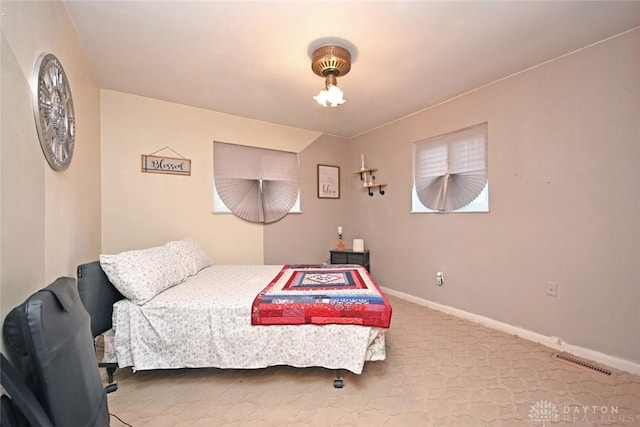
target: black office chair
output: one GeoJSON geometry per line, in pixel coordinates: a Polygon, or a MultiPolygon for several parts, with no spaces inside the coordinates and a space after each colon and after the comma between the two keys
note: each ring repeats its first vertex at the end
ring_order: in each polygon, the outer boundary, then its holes
{"type": "MultiPolygon", "coordinates": [[[[99,336],[107,331],[112,327],[113,305],[116,302],[125,298],[111,283],[101,267],[99,261],[92,261],[94,262],[79,265],[77,268],[77,282],[80,299],[91,317],[91,331],[94,338],[99,336]]],[[[119,364],[112,362],[99,362],[97,366],[106,368],[107,375],[109,383],[113,383],[113,376],[119,364]]]]}
{"type": "Polygon", "coordinates": [[[21,379],[18,373],[3,354],[0,353],[1,359],[0,364],[1,380],[1,384],[6,393],[1,396],[0,407],[0,426],[5,427],[32,426],[33,427],[53,427],[53,425],[42,407],[31,391],[21,379]]]}
{"type": "MultiPolygon", "coordinates": [[[[12,310],[5,319],[3,328],[5,346],[18,378],[13,378],[14,383],[23,382],[33,395],[48,418],[51,426],[98,427],[109,426],[109,414],[106,392],[115,390],[115,384],[110,385],[108,390],[103,386],[97,366],[89,315],[80,300],[75,279],[68,277],[62,277],[43,289],[30,296],[25,302],[12,310]]],[[[27,419],[34,414],[25,414],[24,411],[38,413],[32,402],[19,408],[16,399],[22,398],[11,395],[11,391],[5,387],[14,403],[27,419]]],[[[3,361],[3,383],[11,381],[11,374],[5,379],[4,365],[9,362],[3,361]]],[[[40,415],[35,425],[47,426],[40,415]]]]}

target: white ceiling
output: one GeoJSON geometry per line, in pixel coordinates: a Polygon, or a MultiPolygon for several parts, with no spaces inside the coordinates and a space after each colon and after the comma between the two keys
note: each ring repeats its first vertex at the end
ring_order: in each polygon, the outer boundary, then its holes
{"type": "Polygon", "coordinates": [[[463,1],[335,1],[123,1],[65,0],[66,5],[101,87],[114,90],[346,137],[352,137],[489,83],[636,27],[640,26],[640,1],[634,1],[463,1]],[[333,41],[349,49],[353,57],[351,72],[337,81],[345,93],[346,103],[336,108],[323,108],[312,99],[324,85],[324,80],[311,72],[310,54],[314,48],[333,41]]]}

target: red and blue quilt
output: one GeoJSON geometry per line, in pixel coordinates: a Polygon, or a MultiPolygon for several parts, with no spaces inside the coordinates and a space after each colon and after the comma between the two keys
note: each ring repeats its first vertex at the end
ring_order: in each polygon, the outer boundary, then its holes
{"type": "Polygon", "coordinates": [[[390,324],[392,309],[386,297],[367,270],[363,266],[355,265],[285,265],[267,287],[258,294],[252,305],[252,325],[338,324],[348,324],[388,328],[390,324]]]}

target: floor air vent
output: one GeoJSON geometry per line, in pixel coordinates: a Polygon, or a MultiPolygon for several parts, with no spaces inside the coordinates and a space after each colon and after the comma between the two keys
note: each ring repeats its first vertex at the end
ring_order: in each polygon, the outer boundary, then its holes
{"type": "Polygon", "coordinates": [[[584,360],[577,357],[571,354],[564,352],[555,352],[552,357],[556,359],[566,363],[586,370],[592,372],[607,376],[612,376],[612,371],[608,369],[589,361],[584,360]]]}

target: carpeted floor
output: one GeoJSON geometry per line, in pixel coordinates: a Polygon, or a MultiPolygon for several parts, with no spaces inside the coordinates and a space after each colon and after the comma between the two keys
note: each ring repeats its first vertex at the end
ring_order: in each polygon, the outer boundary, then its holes
{"type": "MultiPolygon", "coordinates": [[[[614,370],[611,376],[595,373],[552,359],[553,349],[390,296],[394,312],[390,329],[387,333],[387,361],[367,363],[362,375],[344,374],[345,386],[342,390],[333,388],[334,371],[317,368],[298,369],[287,367],[276,367],[258,370],[189,369],[182,370],[133,372],[129,369],[119,369],[114,376],[120,389],[108,395],[110,412],[133,426],[403,426],[602,426],[640,426],[640,377],[614,370]]],[[[125,425],[112,416],[111,427],[125,425]]]]}

